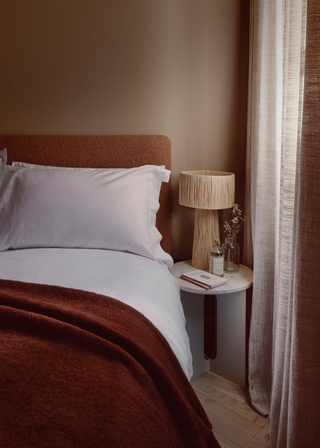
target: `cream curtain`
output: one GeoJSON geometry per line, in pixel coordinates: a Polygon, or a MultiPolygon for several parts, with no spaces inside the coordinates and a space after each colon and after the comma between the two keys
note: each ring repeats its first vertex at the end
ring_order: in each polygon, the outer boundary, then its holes
{"type": "Polygon", "coordinates": [[[254,284],[249,349],[249,386],[252,403],[264,415],[270,415],[270,428],[271,446],[279,448],[314,448],[320,445],[320,434],[318,416],[320,409],[320,6],[318,0],[251,0],[250,15],[250,53],[246,201],[247,226],[245,236],[244,263],[254,268],[254,284]]]}

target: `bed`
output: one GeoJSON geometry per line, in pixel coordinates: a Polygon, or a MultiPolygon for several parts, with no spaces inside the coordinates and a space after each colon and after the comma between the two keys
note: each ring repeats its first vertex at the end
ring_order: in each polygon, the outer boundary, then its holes
{"type": "Polygon", "coordinates": [[[0,446],[12,447],[218,447],[209,421],[189,382],[192,375],[192,362],[178,285],[170,273],[171,259],[171,195],[170,191],[171,143],[166,136],[0,136],[0,446]]]}

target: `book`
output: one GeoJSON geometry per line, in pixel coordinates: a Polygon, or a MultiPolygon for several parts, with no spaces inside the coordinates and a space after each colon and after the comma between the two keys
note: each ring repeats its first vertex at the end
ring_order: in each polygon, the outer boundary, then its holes
{"type": "Polygon", "coordinates": [[[181,278],[189,282],[194,284],[207,290],[214,288],[223,284],[227,283],[227,280],[223,278],[207,272],[202,270],[194,270],[180,275],[180,279],[181,278]]]}

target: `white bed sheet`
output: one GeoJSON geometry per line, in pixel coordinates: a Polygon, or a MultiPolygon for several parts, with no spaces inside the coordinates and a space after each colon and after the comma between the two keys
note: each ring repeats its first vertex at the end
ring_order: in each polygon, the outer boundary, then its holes
{"type": "Polygon", "coordinates": [[[164,336],[170,345],[187,377],[190,381],[192,374],[192,359],[188,337],[185,327],[185,319],[180,298],[180,288],[166,266],[141,256],[116,251],[84,249],[43,249],[27,249],[6,251],[0,253],[0,278],[40,284],[47,284],[89,291],[111,297],[126,303],[140,312],[152,322],[164,336]]]}

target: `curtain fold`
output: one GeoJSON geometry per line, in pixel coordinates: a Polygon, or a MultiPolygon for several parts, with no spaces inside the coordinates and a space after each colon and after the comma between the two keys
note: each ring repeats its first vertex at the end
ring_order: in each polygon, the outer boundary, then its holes
{"type": "Polygon", "coordinates": [[[246,199],[247,226],[245,233],[244,263],[254,268],[254,279],[252,313],[249,347],[249,389],[252,402],[259,412],[270,417],[270,434],[272,447],[300,448],[320,446],[320,434],[316,417],[320,409],[320,199],[320,8],[317,0],[279,0],[268,2],[262,1],[251,1],[250,22],[250,56],[249,79],[246,199]]]}

